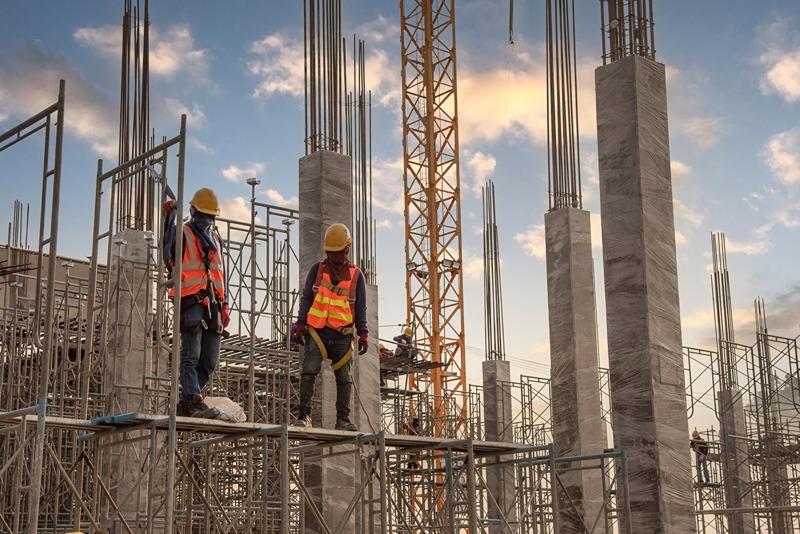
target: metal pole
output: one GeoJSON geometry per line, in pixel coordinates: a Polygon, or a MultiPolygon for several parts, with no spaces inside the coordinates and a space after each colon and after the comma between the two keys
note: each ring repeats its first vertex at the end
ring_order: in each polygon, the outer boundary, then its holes
{"type": "MultiPolygon", "coordinates": [[[[167,481],[165,495],[165,529],[169,531],[173,530],[174,522],[174,507],[175,499],[174,490],[176,474],[175,456],[177,449],[176,408],[177,410],[180,354],[180,316],[181,310],[180,283],[182,272],[182,261],[176,261],[173,270],[173,280],[177,284],[174,301],[174,312],[172,330],[172,348],[170,400],[169,418],[167,442],[167,481]]],[[[182,114],[181,119],[179,149],[179,156],[176,199],[177,216],[176,223],[176,243],[173,257],[177,259],[182,258],[183,242],[183,212],[186,130],[186,115],[182,114]]]]}
{"type": "MultiPolygon", "coordinates": [[[[44,330],[45,340],[41,357],[36,443],[33,461],[33,468],[30,492],[31,498],[29,523],[31,532],[36,532],[38,528],[43,457],[44,451],[46,407],[52,344],[55,281],[57,252],[58,223],[60,200],[60,189],[62,150],[64,123],[65,81],[60,79],[56,125],[55,159],[53,171],[52,200],[50,220],[50,236],[48,240],[48,281],[46,293],[46,304],[44,330]]],[[[43,196],[47,189],[46,184],[49,173],[45,172],[43,179],[43,196]]],[[[45,147],[45,151],[49,150],[49,142],[45,147]]],[[[40,255],[43,251],[41,242],[40,255]]],[[[37,302],[37,307],[41,304],[37,302]]]]}

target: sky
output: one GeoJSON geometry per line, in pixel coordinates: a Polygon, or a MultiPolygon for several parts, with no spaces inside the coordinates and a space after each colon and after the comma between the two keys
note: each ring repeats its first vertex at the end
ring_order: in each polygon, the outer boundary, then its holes
{"type": "MultiPolygon", "coordinates": [[[[679,284],[684,346],[715,348],[711,288],[711,232],[725,232],[737,342],[754,343],[753,299],[765,298],[770,332],[794,338],[800,331],[800,249],[800,3],[796,0],[654,0],[656,58],[666,66],[679,284]]],[[[548,376],[549,368],[544,216],[548,208],[546,143],[544,1],[515,0],[513,45],[509,43],[508,0],[456,0],[456,24],[465,329],[469,383],[479,384],[484,345],[481,187],[488,178],[495,182],[502,276],[506,349],[513,375],[548,376]]],[[[181,113],[187,113],[186,190],[211,186],[220,197],[224,216],[249,220],[249,176],[260,178],[259,201],[297,208],[297,160],[304,155],[303,2],[241,0],[236,2],[153,0],[151,4],[151,121],[158,137],[177,135],[181,113]]],[[[122,0],[6,0],[0,22],[0,133],[55,102],[60,77],[67,80],[66,121],[58,254],[82,259],[91,253],[91,219],[97,158],[116,162],[122,0]]],[[[373,99],[373,172],[381,339],[394,337],[405,319],[399,7],[397,0],[343,0],[343,34],[366,40],[366,83],[373,99]]],[[[602,364],[606,361],[606,346],[593,70],[602,64],[599,2],[578,1],[576,16],[583,207],[591,212],[597,294],[599,343],[602,364]]],[[[0,222],[4,239],[15,199],[39,206],[42,143],[35,140],[0,153],[0,222]]]]}

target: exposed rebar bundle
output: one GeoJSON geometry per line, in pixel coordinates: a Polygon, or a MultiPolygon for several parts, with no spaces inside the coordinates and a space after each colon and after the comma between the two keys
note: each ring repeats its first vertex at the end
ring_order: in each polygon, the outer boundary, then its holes
{"type": "Polygon", "coordinates": [[[602,44],[602,57],[604,65],[631,55],[638,55],[655,60],[654,20],[653,15],[653,0],[601,0],[601,30],[603,35],[602,44]]]}
{"type": "Polygon", "coordinates": [[[341,152],[343,144],[343,131],[342,106],[344,102],[345,86],[345,49],[341,35],[341,0],[305,0],[304,5],[305,99],[305,125],[306,155],[321,150],[341,152]]]}
{"type": "Polygon", "coordinates": [[[735,343],[729,279],[727,264],[725,235],[721,233],[712,233],[712,250],[713,272],[711,276],[712,292],[714,303],[715,330],[718,349],[718,363],[721,388],[728,389],[737,385],[737,376],[734,356],[729,349],[729,343],[735,343]]]}
{"type": "Polygon", "coordinates": [[[484,259],[484,287],[485,309],[485,359],[490,360],[505,360],[504,326],[498,231],[496,221],[496,211],[494,185],[493,181],[488,181],[482,190],[484,235],[483,241],[484,259]]]}
{"type": "Polygon", "coordinates": [[[353,90],[346,95],[346,128],[345,132],[346,154],[350,156],[353,185],[353,215],[352,228],[354,244],[352,252],[355,263],[360,267],[367,283],[376,284],[376,226],[372,208],[372,169],[371,162],[372,146],[371,129],[372,125],[371,102],[371,92],[366,90],[365,63],[365,44],[363,40],[353,38],[353,90]]]}
{"type": "Polygon", "coordinates": [[[549,199],[549,211],[567,207],[582,208],[581,190],[580,159],[575,35],[574,0],[546,0],[547,112],[549,199]]]}
{"type": "MultiPolygon", "coordinates": [[[[140,0],[136,0],[135,7],[132,0],[125,0],[122,28],[121,71],[120,87],[118,164],[123,164],[147,152],[152,145],[149,116],[149,0],[144,0],[144,9],[142,9],[140,0]]],[[[155,202],[155,187],[147,172],[142,169],[123,178],[118,185],[117,200],[118,217],[116,227],[118,232],[129,228],[152,231],[154,221],[157,217],[154,210],[155,202]]]]}

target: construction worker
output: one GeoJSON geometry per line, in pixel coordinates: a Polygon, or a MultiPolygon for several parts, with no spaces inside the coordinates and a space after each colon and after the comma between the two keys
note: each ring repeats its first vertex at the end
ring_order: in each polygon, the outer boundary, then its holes
{"type": "MultiPolygon", "coordinates": [[[[404,423],[402,431],[402,435],[419,436],[421,432],[421,425],[418,417],[414,417],[413,419],[404,423]]],[[[408,457],[410,461],[406,464],[408,469],[419,469],[420,465],[417,454],[413,454],[408,457]]]]}
{"type": "Polygon", "coordinates": [[[300,302],[295,339],[305,346],[301,366],[300,397],[297,417],[293,422],[293,426],[312,427],[311,405],[316,377],[321,369],[322,360],[329,360],[335,375],[337,388],[335,430],[357,431],[357,426],[350,421],[351,385],[351,372],[354,332],[358,335],[359,354],[364,354],[369,347],[366,302],[366,286],[362,273],[348,258],[352,241],[350,233],[345,225],[336,223],[330,226],[325,233],[323,247],[327,257],[309,270],[300,302]]]}
{"type": "Polygon", "coordinates": [[[702,438],[700,433],[695,429],[692,434],[692,438],[690,441],[690,448],[695,452],[696,460],[696,465],[698,484],[702,485],[707,484],[710,482],[707,460],[709,449],[708,443],[702,438]]]}
{"type": "Polygon", "coordinates": [[[395,353],[391,351],[391,350],[387,348],[381,343],[380,345],[379,343],[379,354],[381,358],[387,358],[394,357],[395,353]]]}
{"type": "MultiPolygon", "coordinates": [[[[221,338],[230,321],[227,293],[227,280],[223,258],[223,242],[215,224],[215,218],[220,212],[217,196],[210,188],[200,188],[190,201],[190,219],[182,228],[184,242],[181,260],[182,268],[180,281],[174,281],[169,297],[174,298],[176,289],[181,300],[180,326],[181,338],[180,361],[180,378],[181,392],[176,415],[206,418],[217,418],[219,411],[206,405],[201,392],[215,369],[219,359],[221,338]]],[[[171,277],[175,263],[176,221],[175,199],[164,203],[166,213],[164,233],[164,259],[171,277]]]]}
{"type": "Polygon", "coordinates": [[[400,335],[394,337],[393,339],[397,344],[395,355],[398,357],[405,357],[407,358],[412,356],[412,341],[413,343],[412,335],[413,331],[410,327],[406,327],[400,335]]]}

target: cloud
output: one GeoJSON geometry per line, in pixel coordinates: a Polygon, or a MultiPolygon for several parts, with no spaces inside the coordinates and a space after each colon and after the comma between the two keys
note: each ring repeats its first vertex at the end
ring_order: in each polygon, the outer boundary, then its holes
{"type": "Polygon", "coordinates": [[[86,80],[68,58],[60,54],[49,54],[33,43],[28,43],[23,49],[9,53],[0,67],[0,115],[22,119],[40,112],[57,100],[59,79],[66,80],[65,113],[65,123],[67,130],[86,142],[103,158],[115,160],[118,152],[118,113],[117,104],[105,94],[99,91],[86,80]]]}
{"type": "Polygon", "coordinates": [[[726,252],[730,254],[744,254],[749,256],[760,255],[764,254],[771,248],[771,244],[763,240],[748,243],[742,242],[736,242],[726,237],[726,252]]]}
{"type": "Polygon", "coordinates": [[[593,249],[602,249],[602,230],[601,213],[590,213],[590,224],[591,230],[590,235],[593,249]]]}
{"type": "Polygon", "coordinates": [[[677,221],[686,224],[695,229],[700,227],[705,217],[703,213],[701,213],[697,207],[687,205],[681,200],[677,198],[674,198],[673,203],[674,210],[677,221]]]}
{"type": "Polygon", "coordinates": [[[691,166],[683,162],[676,160],[671,160],[671,173],[673,178],[680,178],[685,177],[691,174],[692,170],[691,166]]]}
{"type": "Polygon", "coordinates": [[[151,99],[150,127],[160,132],[167,132],[169,136],[178,134],[180,123],[180,115],[187,114],[187,134],[189,138],[188,142],[205,153],[214,151],[196,139],[191,139],[200,130],[204,130],[207,122],[204,106],[196,103],[188,105],[175,98],[167,98],[151,99]]]}
{"type": "MultiPolygon", "coordinates": [[[[250,51],[255,57],[247,63],[248,72],[258,80],[253,93],[254,97],[269,98],[277,94],[283,94],[298,98],[305,97],[304,45],[301,40],[295,39],[282,32],[277,32],[266,36],[250,45],[250,51]]],[[[372,94],[373,102],[386,107],[399,115],[401,98],[401,81],[395,58],[391,56],[389,51],[373,44],[391,44],[393,50],[399,31],[399,25],[383,17],[379,17],[373,21],[359,26],[356,35],[362,39],[366,36],[364,66],[366,87],[372,94]]],[[[348,43],[345,47],[348,72],[353,66],[352,43],[348,43]]],[[[353,91],[352,87],[348,85],[348,92],[353,91]]],[[[346,83],[352,84],[350,77],[346,83]]]]}
{"type": "Polygon", "coordinates": [[[759,84],[763,94],[768,95],[779,94],[786,102],[793,103],[800,100],[800,34],[790,28],[790,22],[794,19],[778,18],[777,13],[773,21],[758,28],[756,40],[757,44],[760,49],[759,62],[763,69],[763,73],[759,84]]]}
{"type": "Polygon", "coordinates": [[[269,98],[277,93],[284,93],[296,97],[303,97],[305,93],[304,66],[305,62],[303,42],[279,32],[265,37],[251,44],[250,52],[257,57],[247,62],[249,73],[258,79],[256,87],[253,92],[254,97],[269,98]]]}
{"type": "Polygon", "coordinates": [[[699,148],[706,150],[715,146],[719,141],[720,133],[722,129],[722,123],[721,119],[710,117],[695,117],[678,121],[678,126],[680,131],[694,141],[699,148]]]}
{"type": "Polygon", "coordinates": [[[377,211],[382,210],[391,214],[403,215],[405,206],[403,172],[403,157],[393,160],[386,160],[373,156],[372,164],[373,192],[372,198],[373,208],[377,211]]]}
{"type": "Polygon", "coordinates": [[[531,225],[523,232],[514,235],[514,239],[521,247],[527,255],[538,258],[544,258],[546,255],[545,231],[544,224],[531,225]]]}
{"type": "Polygon", "coordinates": [[[265,190],[259,190],[259,194],[263,194],[266,196],[268,204],[277,205],[277,206],[293,208],[297,209],[299,204],[298,198],[297,196],[285,197],[280,193],[273,189],[269,189],[265,190]]]}
{"type": "MultiPolygon", "coordinates": [[[[459,142],[465,144],[481,140],[494,141],[504,136],[545,145],[547,141],[546,76],[545,64],[528,54],[517,54],[514,65],[507,68],[499,68],[488,70],[479,70],[468,66],[460,67],[458,80],[459,116],[459,142]]],[[[578,60],[578,101],[583,137],[594,138],[596,134],[596,123],[594,89],[594,59],[583,58],[578,60]]]]}
{"type": "Polygon", "coordinates": [[[708,109],[713,108],[708,96],[711,92],[712,83],[706,73],[694,71],[687,73],[670,64],[666,68],[667,91],[669,98],[670,130],[674,129],[689,138],[693,144],[702,150],[707,150],[718,144],[724,124],[721,119],[709,114],[708,109]]]}
{"type": "Polygon", "coordinates": [[[232,165],[226,168],[221,171],[222,175],[228,180],[235,183],[240,183],[249,178],[253,177],[257,177],[264,172],[265,168],[263,163],[253,163],[246,167],[240,167],[236,165],[232,165]]]}
{"type": "Polygon", "coordinates": [[[463,262],[462,269],[465,279],[473,281],[477,281],[482,280],[484,272],[484,262],[482,257],[472,256],[467,256],[463,262]]]}
{"type": "MultiPolygon", "coordinates": [[[[181,84],[210,84],[209,71],[211,56],[209,50],[196,48],[190,25],[185,23],[171,26],[162,32],[155,26],[151,26],[149,34],[150,43],[149,71],[151,76],[172,79],[180,78],[181,84]]],[[[103,56],[115,64],[119,62],[122,40],[120,26],[106,25],[98,27],[77,29],[72,35],[77,42],[97,51],[103,56]]]]}
{"type": "MultiPolygon", "coordinates": [[[[251,211],[250,202],[241,197],[236,197],[234,198],[220,201],[220,214],[222,218],[249,223],[251,218],[251,211]]],[[[256,221],[258,224],[262,222],[258,216],[256,216],[256,221]]]]}
{"type": "Polygon", "coordinates": [[[496,159],[490,154],[479,151],[475,152],[465,149],[461,160],[464,165],[463,170],[467,172],[462,174],[462,176],[468,176],[472,179],[462,180],[462,187],[471,192],[475,198],[481,198],[482,189],[486,182],[492,175],[496,167],[496,159]]]}
{"type": "Polygon", "coordinates": [[[760,153],[762,159],[777,180],[785,184],[795,184],[800,183],[800,127],[779,133],[769,138],[760,153]]]}

